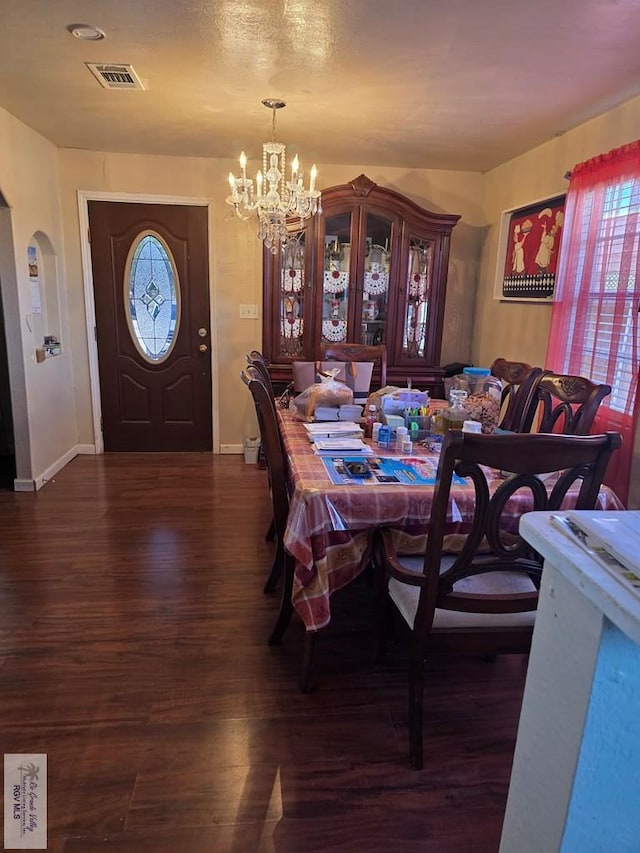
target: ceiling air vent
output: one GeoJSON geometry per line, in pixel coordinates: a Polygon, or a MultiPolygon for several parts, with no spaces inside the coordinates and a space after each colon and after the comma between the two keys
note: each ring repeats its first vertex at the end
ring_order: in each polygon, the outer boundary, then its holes
{"type": "Polygon", "coordinates": [[[144,90],[145,88],[138,76],[131,65],[117,64],[104,64],[86,63],[87,66],[97,79],[101,86],[108,89],[135,89],[144,90]]]}

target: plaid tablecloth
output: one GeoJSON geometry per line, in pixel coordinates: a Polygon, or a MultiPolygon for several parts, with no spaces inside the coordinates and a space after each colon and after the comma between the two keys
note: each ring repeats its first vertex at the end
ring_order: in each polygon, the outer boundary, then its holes
{"type": "MultiPolygon", "coordinates": [[[[317,630],[327,625],[331,619],[330,600],[332,593],[352,581],[365,567],[370,557],[373,531],[382,525],[393,530],[399,550],[405,553],[418,553],[424,549],[425,522],[430,513],[434,486],[424,485],[334,485],[329,478],[321,458],[313,453],[305,428],[292,411],[282,410],[278,414],[285,450],[288,454],[291,480],[291,503],[284,544],[297,562],[291,601],[309,630],[317,630]]],[[[451,492],[450,532],[464,531],[464,521],[473,511],[474,493],[472,485],[454,485],[451,492]]],[[[601,509],[623,509],[615,494],[603,487],[600,494],[601,509]]],[[[514,501],[514,530],[522,512],[514,501]]],[[[437,457],[418,447],[414,453],[432,457],[437,466],[437,457]]],[[[493,478],[496,488],[502,480],[498,471],[493,478]]],[[[381,456],[403,455],[385,449],[381,456]]]]}

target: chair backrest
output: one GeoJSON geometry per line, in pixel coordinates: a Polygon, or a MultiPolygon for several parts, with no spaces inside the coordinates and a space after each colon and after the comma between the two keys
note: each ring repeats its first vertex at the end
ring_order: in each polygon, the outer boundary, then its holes
{"type": "Polygon", "coordinates": [[[275,400],[275,394],[268,368],[268,362],[259,351],[254,350],[246,355],[247,364],[258,371],[272,400],[275,400]]]}
{"type": "Polygon", "coordinates": [[[259,370],[253,366],[248,366],[246,370],[241,372],[241,379],[249,389],[252,395],[260,429],[262,447],[269,475],[269,482],[273,508],[273,519],[278,540],[283,543],[289,508],[289,500],[287,484],[288,472],[286,457],[282,445],[274,401],[265,385],[259,370]]]}
{"type": "Polygon", "coordinates": [[[519,432],[523,431],[521,427],[524,414],[527,410],[531,396],[535,391],[539,377],[545,372],[539,367],[533,367],[526,362],[512,361],[502,358],[496,358],[490,368],[492,375],[500,379],[503,385],[500,414],[498,425],[501,429],[519,432]]]}
{"type": "Polygon", "coordinates": [[[346,383],[346,374],[347,364],[337,362],[314,362],[293,360],[291,364],[294,393],[299,393],[303,391],[313,384],[319,381],[319,371],[325,372],[330,369],[335,370],[335,377],[338,381],[346,383]]]}
{"type": "Polygon", "coordinates": [[[387,385],[387,351],[385,345],[368,345],[353,343],[322,343],[320,349],[320,360],[325,361],[333,360],[343,362],[374,362],[374,376],[379,388],[387,385]]]}
{"type": "Polygon", "coordinates": [[[597,384],[582,376],[556,374],[550,371],[545,371],[538,381],[535,391],[528,403],[522,422],[522,431],[534,431],[547,433],[560,432],[566,435],[588,435],[599,407],[603,399],[611,393],[611,386],[604,384],[597,384]]]}
{"type": "Polygon", "coordinates": [[[542,560],[519,535],[513,511],[513,501],[526,498],[525,511],[560,509],[569,489],[574,486],[568,500],[572,508],[593,510],[611,453],[622,444],[618,433],[587,436],[572,436],[549,434],[513,434],[495,435],[467,434],[457,430],[448,432],[442,447],[432,506],[423,571],[426,578],[421,594],[415,626],[426,637],[430,630],[436,608],[478,613],[514,613],[536,609],[542,560]],[[451,557],[446,569],[441,568],[446,533],[451,533],[450,489],[454,474],[470,479],[474,487],[472,520],[465,530],[464,544],[455,558],[451,557]],[[495,573],[501,573],[497,579],[511,580],[518,573],[532,581],[536,588],[522,591],[522,586],[508,584],[496,594],[495,573]],[[511,473],[490,497],[486,468],[506,470],[511,473]],[[480,592],[477,575],[485,576],[487,593],[480,592]],[[473,592],[465,589],[464,579],[474,577],[473,592]],[[558,472],[557,478],[542,479],[552,472],[558,472]]]}

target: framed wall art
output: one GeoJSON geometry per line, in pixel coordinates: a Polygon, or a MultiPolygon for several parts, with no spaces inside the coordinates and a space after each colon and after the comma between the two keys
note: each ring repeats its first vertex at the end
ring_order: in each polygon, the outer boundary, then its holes
{"type": "Polygon", "coordinates": [[[565,195],[564,194],[506,211],[502,214],[494,294],[494,298],[506,301],[553,301],[559,255],[561,248],[564,220],[565,195]]]}

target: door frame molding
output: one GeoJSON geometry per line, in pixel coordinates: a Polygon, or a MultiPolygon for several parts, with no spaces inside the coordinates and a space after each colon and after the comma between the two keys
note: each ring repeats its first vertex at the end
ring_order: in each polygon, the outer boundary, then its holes
{"type": "Polygon", "coordinates": [[[215,291],[213,285],[213,202],[211,198],[91,191],[77,190],[82,269],[84,292],[87,342],[95,453],[100,454],[104,452],[104,445],[101,427],[102,414],[99,378],[97,342],[95,333],[96,323],[91,248],[89,237],[89,224],[88,205],[89,201],[105,201],[119,203],[136,203],[169,205],[206,206],[208,211],[208,257],[210,314],[209,318],[212,391],[212,407],[213,453],[220,453],[218,374],[216,366],[218,362],[218,350],[217,329],[213,321],[216,315],[215,304],[215,291]]]}

